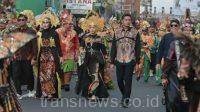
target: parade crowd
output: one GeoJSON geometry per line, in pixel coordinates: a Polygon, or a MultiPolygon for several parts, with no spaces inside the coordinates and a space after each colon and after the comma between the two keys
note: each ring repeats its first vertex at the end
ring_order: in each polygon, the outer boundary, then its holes
{"type": "MultiPolygon", "coordinates": [[[[64,7],[60,13],[56,13],[50,8],[43,12],[42,14],[35,17],[31,10],[26,10],[16,14],[10,9],[5,9],[1,6],[0,15],[0,50],[2,45],[9,47],[14,41],[10,38],[25,39],[26,35],[30,35],[35,37],[11,56],[9,57],[0,59],[0,112],[21,112],[22,110],[17,100],[21,100],[24,96],[21,89],[22,85],[27,85],[27,92],[26,97],[34,97],[47,99],[52,101],[58,98],[62,98],[61,93],[61,89],[67,92],[71,90],[70,86],[72,77],[76,74],[78,77],[75,90],[76,94],[80,95],[93,102],[109,97],[108,89],[116,89],[112,79],[112,75],[116,70],[117,83],[122,96],[121,101],[122,107],[127,108],[129,104],[129,98],[131,97],[132,81],[134,74],[137,81],[142,80],[147,83],[150,77],[155,77],[155,83],[163,87],[164,98],[163,99],[166,106],[166,112],[200,112],[200,26],[200,21],[193,22],[190,16],[189,10],[187,10],[184,19],[175,19],[168,17],[164,19],[157,19],[149,18],[145,19],[139,18],[134,18],[129,14],[125,14],[119,19],[113,16],[107,21],[94,11],[89,11],[87,15],[83,18],[77,18],[64,7]],[[10,87],[16,91],[16,96],[11,94],[2,86],[6,83],[14,86],[10,87]],[[7,40],[11,40],[6,45],[3,43],[7,40]],[[4,79],[9,79],[3,83],[4,79]]],[[[0,51],[0,56],[5,53],[0,51]]]]}

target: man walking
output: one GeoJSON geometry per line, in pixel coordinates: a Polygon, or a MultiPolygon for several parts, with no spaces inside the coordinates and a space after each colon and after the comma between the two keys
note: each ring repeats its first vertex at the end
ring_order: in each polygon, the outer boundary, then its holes
{"type": "Polygon", "coordinates": [[[136,29],[132,27],[131,26],[131,15],[127,14],[126,14],[122,16],[122,26],[119,28],[115,30],[115,35],[113,39],[111,53],[111,69],[113,69],[114,65],[116,66],[116,70],[117,80],[120,91],[122,95],[122,101],[121,99],[122,106],[126,108],[128,107],[130,95],[131,95],[132,81],[133,71],[136,64],[137,67],[139,63],[140,51],[140,37],[136,29]]]}

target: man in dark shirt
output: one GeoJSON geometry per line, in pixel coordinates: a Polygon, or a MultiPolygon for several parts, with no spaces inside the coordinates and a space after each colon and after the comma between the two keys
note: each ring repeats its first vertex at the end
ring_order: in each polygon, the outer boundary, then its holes
{"type": "Polygon", "coordinates": [[[180,29],[179,30],[180,26],[180,22],[176,19],[172,20],[171,21],[171,32],[166,34],[162,39],[159,45],[159,47],[157,57],[157,64],[161,64],[162,57],[163,58],[165,58],[167,56],[170,46],[171,42],[174,41],[174,37],[173,33],[175,33],[179,31],[180,29]]]}
{"type": "MultiPolygon", "coordinates": [[[[36,52],[36,50],[35,46],[37,46],[36,39],[33,40],[23,47],[18,51],[14,54],[11,64],[12,70],[12,76],[11,76],[13,80],[15,87],[16,88],[18,97],[20,98],[22,94],[21,85],[28,85],[29,95],[28,93],[29,97],[30,97],[34,95],[33,88],[34,90],[34,82],[33,67],[31,63],[31,61],[35,58],[34,56],[36,52]]],[[[27,18],[25,15],[21,14],[18,17],[18,30],[17,28],[14,32],[10,32],[12,33],[16,32],[25,33],[31,35],[36,36],[36,31],[31,28],[30,29],[27,25],[27,18]]]]}
{"type": "Polygon", "coordinates": [[[160,65],[162,58],[164,58],[164,62],[162,74],[162,84],[165,89],[165,94],[166,108],[166,112],[184,112],[182,111],[181,110],[181,104],[179,100],[179,91],[178,89],[179,85],[179,81],[176,74],[178,68],[176,59],[176,55],[169,55],[173,53],[173,50],[175,53],[175,45],[173,44],[175,41],[176,36],[175,36],[179,31],[180,33],[180,25],[179,21],[175,19],[176,20],[171,20],[171,33],[166,34],[162,39],[160,44],[159,49],[157,60],[157,66],[161,66],[160,65]],[[176,60],[174,61],[168,61],[170,60],[176,60]],[[174,45],[173,47],[171,46],[174,45]]]}

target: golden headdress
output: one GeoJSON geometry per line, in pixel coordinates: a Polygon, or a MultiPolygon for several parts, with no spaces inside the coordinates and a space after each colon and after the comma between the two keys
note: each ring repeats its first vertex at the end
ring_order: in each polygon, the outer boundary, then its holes
{"type": "Polygon", "coordinates": [[[81,24],[81,28],[85,31],[87,31],[88,30],[90,25],[95,25],[98,29],[99,30],[103,29],[105,25],[105,21],[102,17],[101,19],[98,14],[93,11],[91,11],[91,13],[90,11],[86,17],[86,20],[81,24]]]}
{"type": "Polygon", "coordinates": [[[167,31],[168,27],[170,27],[170,18],[168,16],[163,20],[162,20],[160,25],[159,28],[159,29],[163,31],[167,31]]]}
{"type": "Polygon", "coordinates": [[[150,26],[149,22],[145,21],[143,21],[142,24],[142,30],[144,30],[148,28],[149,26],[150,28],[150,26]]]}
{"type": "Polygon", "coordinates": [[[30,23],[34,21],[35,21],[34,13],[30,10],[25,10],[22,12],[20,13],[24,15],[28,18],[28,22],[30,23]]]}
{"type": "Polygon", "coordinates": [[[73,23],[73,15],[70,13],[67,17],[62,19],[61,22],[64,23],[73,23]]]}
{"type": "Polygon", "coordinates": [[[50,8],[48,9],[42,13],[42,15],[37,19],[36,20],[36,25],[39,26],[40,25],[41,27],[41,25],[46,18],[50,18],[50,19],[52,26],[56,26],[60,24],[58,16],[50,9],[52,8],[50,8]]]}
{"type": "Polygon", "coordinates": [[[83,18],[80,18],[78,22],[79,25],[80,23],[80,25],[87,19],[83,18]]]}
{"type": "Polygon", "coordinates": [[[62,11],[60,15],[60,19],[62,23],[71,23],[73,20],[73,14],[71,13],[66,9],[62,11]]]}

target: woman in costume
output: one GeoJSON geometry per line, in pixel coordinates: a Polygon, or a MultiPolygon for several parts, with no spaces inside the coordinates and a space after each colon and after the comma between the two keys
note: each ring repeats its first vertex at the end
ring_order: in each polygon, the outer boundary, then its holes
{"type": "Polygon", "coordinates": [[[87,19],[83,28],[86,32],[86,29],[88,32],[89,33],[84,36],[84,41],[81,46],[85,51],[84,64],[86,68],[84,69],[86,70],[85,73],[86,73],[83,78],[82,83],[84,85],[82,89],[85,94],[87,89],[88,92],[86,97],[90,98],[92,100],[96,101],[98,97],[99,98],[107,98],[109,95],[103,81],[103,77],[105,64],[104,56],[106,55],[106,47],[102,44],[102,40],[98,35],[97,36],[98,28],[103,28],[104,24],[102,19],[101,19],[97,16],[92,16],[88,18],[87,19]]]}
{"type": "Polygon", "coordinates": [[[64,91],[69,91],[70,89],[70,83],[72,75],[75,70],[76,63],[78,56],[78,47],[79,43],[78,36],[75,30],[73,30],[73,20],[72,22],[73,17],[72,15],[65,18],[63,18],[62,25],[62,27],[58,29],[57,30],[58,33],[60,38],[61,44],[61,48],[63,55],[61,58],[62,66],[62,70],[64,74],[63,79],[63,88],[66,90],[64,91]]]}
{"type": "Polygon", "coordinates": [[[60,98],[61,96],[60,91],[61,93],[60,80],[60,76],[62,72],[61,73],[60,61],[59,59],[62,55],[60,44],[60,40],[57,32],[52,27],[53,23],[55,25],[53,22],[52,18],[47,18],[50,17],[48,13],[45,16],[45,14],[41,17],[39,21],[41,22],[40,25],[42,29],[39,33],[38,31],[38,55],[37,59],[38,63],[38,77],[37,90],[37,94],[36,92],[37,97],[50,98],[60,98]]]}
{"type": "Polygon", "coordinates": [[[149,78],[150,74],[150,70],[151,56],[151,49],[153,48],[154,42],[153,37],[148,35],[148,27],[150,26],[148,22],[146,21],[144,21],[143,24],[141,39],[142,43],[142,48],[141,52],[142,50],[141,55],[140,66],[144,66],[144,78],[145,82],[147,82],[149,78]]]}
{"type": "Polygon", "coordinates": [[[158,38],[156,31],[156,23],[154,19],[153,18],[150,22],[150,27],[148,29],[149,34],[153,39],[154,42],[153,45],[150,50],[151,54],[151,60],[150,67],[151,71],[150,69],[150,74],[154,76],[156,73],[156,55],[158,47],[159,47],[158,38]]]}
{"type": "Polygon", "coordinates": [[[103,79],[107,89],[114,89],[114,83],[113,83],[110,69],[109,65],[110,57],[111,45],[112,39],[114,36],[114,32],[119,26],[118,22],[116,18],[117,17],[111,17],[109,23],[110,23],[110,27],[108,29],[104,26],[103,30],[100,32],[98,32],[98,37],[99,35],[102,39],[103,43],[104,44],[106,48],[107,54],[105,57],[105,66],[103,79]]]}

